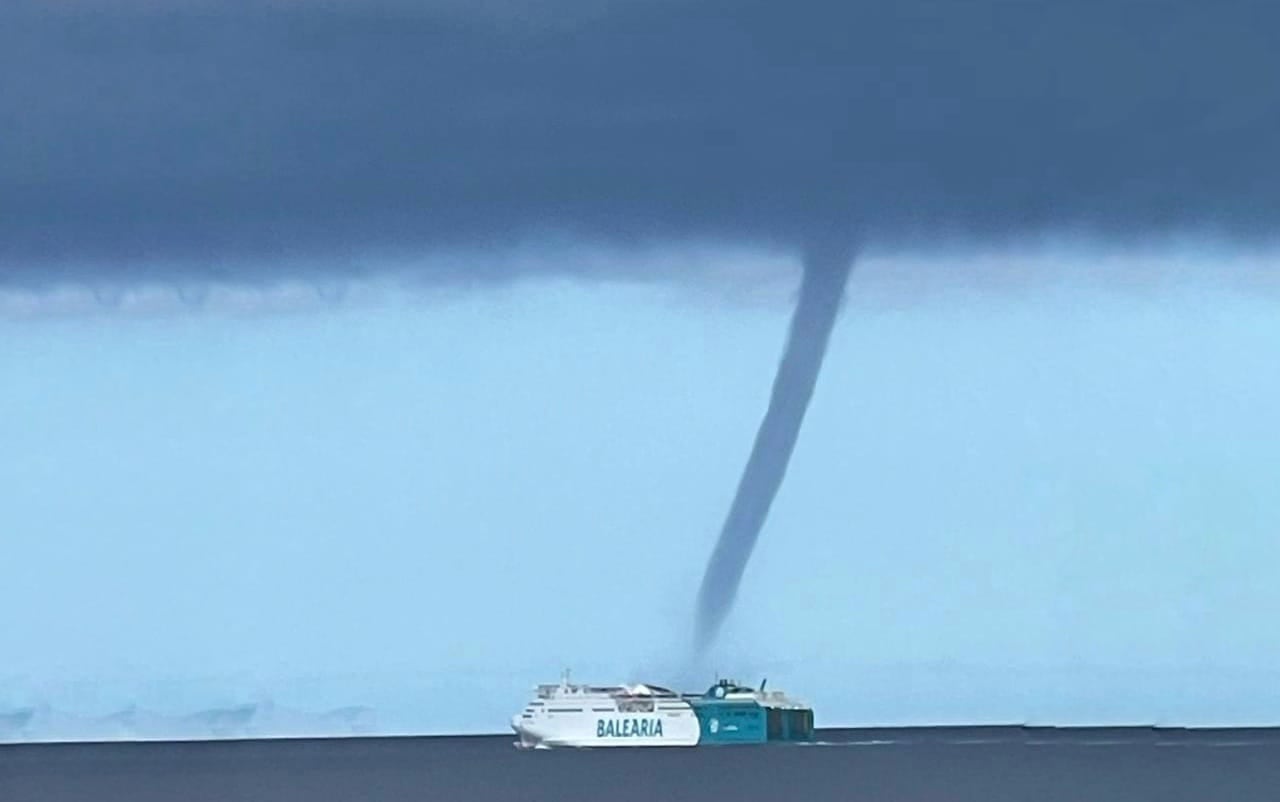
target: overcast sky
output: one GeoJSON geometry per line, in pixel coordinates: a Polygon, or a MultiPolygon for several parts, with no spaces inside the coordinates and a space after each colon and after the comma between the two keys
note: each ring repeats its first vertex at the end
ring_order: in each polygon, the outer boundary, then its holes
{"type": "Polygon", "coordinates": [[[270,1],[155,3],[136,0],[14,1],[0,11],[0,278],[25,285],[68,275],[99,281],[380,270],[373,257],[449,247],[491,249],[555,235],[626,243],[681,240],[794,245],[830,221],[859,227],[874,244],[918,247],[944,235],[1000,239],[1063,229],[1130,240],[1182,230],[1251,238],[1268,235],[1280,204],[1280,58],[1269,32],[1280,26],[1280,10],[1268,2],[985,0],[964,3],[725,0],[631,0],[600,4],[566,0],[537,13],[513,3],[270,1]]]}

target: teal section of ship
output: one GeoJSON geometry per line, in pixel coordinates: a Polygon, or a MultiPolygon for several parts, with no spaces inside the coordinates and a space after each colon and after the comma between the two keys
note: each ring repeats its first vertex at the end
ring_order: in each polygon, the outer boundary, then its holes
{"type": "Polygon", "coordinates": [[[691,703],[699,723],[700,731],[699,745],[710,745],[752,743],[762,743],[766,741],[766,711],[754,702],[744,702],[713,700],[700,700],[691,703]]]}
{"type": "Polygon", "coordinates": [[[774,705],[764,692],[741,686],[730,680],[720,680],[701,696],[686,696],[687,700],[693,709],[700,728],[699,745],[761,744],[771,742],[800,742],[813,740],[813,712],[810,708],[793,704],[774,705]]]}

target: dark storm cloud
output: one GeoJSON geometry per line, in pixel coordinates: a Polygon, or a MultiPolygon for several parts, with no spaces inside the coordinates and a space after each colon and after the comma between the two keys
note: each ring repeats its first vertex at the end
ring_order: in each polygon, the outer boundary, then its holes
{"type": "Polygon", "coordinates": [[[544,17],[516,3],[491,3],[472,13],[464,3],[269,1],[222,3],[89,2],[56,4],[17,0],[0,12],[0,277],[19,284],[73,271],[95,276],[218,271],[352,270],[368,254],[508,244],[545,233],[629,242],[701,239],[789,246],[804,241],[815,218],[856,220],[867,245],[916,242],[945,233],[989,238],[1057,227],[1128,237],[1199,226],[1241,238],[1265,236],[1280,210],[1280,52],[1280,6],[1263,2],[1130,2],[1126,0],[798,1],[556,3],[544,17]]]}

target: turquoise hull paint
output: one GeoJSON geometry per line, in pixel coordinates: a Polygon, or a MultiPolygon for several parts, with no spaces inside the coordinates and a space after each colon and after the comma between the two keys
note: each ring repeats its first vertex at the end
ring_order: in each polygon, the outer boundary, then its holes
{"type": "Polygon", "coordinates": [[[700,727],[699,745],[763,743],[767,740],[766,729],[766,714],[764,708],[753,702],[697,701],[692,701],[692,705],[700,727]]]}
{"type": "Polygon", "coordinates": [[[743,688],[728,680],[720,680],[700,697],[686,697],[695,714],[699,725],[699,745],[742,744],[754,744],[775,741],[810,741],[813,736],[813,711],[806,707],[771,707],[762,705],[754,698],[750,689],[743,688]]]}

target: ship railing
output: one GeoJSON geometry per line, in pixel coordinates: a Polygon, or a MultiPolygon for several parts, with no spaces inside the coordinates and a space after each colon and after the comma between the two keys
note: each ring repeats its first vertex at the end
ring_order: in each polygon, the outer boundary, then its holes
{"type": "Polygon", "coordinates": [[[626,689],[618,686],[597,686],[570,684],[541,684],[536,687],[537,697],[545,699],[561,695],[583,695],[587,694],[606,695],[616,695],[620,693],[625,693],[626,689]]]}

